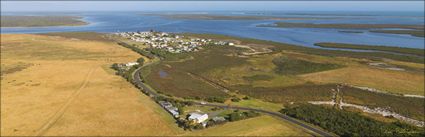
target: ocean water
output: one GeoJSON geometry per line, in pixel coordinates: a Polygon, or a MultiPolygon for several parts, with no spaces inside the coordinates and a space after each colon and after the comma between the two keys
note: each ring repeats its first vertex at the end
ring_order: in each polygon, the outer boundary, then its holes
{"type": "MultiPolygon", "coordinates": [[[[322,42],[333,42],[393,46],[419,48],[424,48],[424,38],[415,37],[408,35],[373,33],[363,30],[357,30],[364,33],[353,33],[339,32],[344,29],[326,29],[304,28],[281,28],[257,27],[258,24],[270,24],[277,21],[271,20],[209,20],[187,19],[175,19],[149,15],[143,15],[142,12],[84,12],[82,13],[1,13],[4,15],[67,15],[82,16],[84,20],[91,24],[84,26],[60,27],[31,27],[1,28],[1,33],[36,33],[59,32],[87,31],[100,32],[146,31],[152,29],[160,31],[171,32],[211,33],[267,40],[304,46],[315,47],[313,43],[322,42]]],[[[237,16],[244,15],[287,17],[302,17],[333,18],[331,19],[297,20],[284,20],[288,22],[318,23],[369,24],[409,24],[424,25],[424,15],[420,12],[339,12],[258,12],[229,11],[227,12],[182,12],[193,14],[213,14],[237,16]]],[[[177,12],[168,12],[172,14],[177,12]]]]}

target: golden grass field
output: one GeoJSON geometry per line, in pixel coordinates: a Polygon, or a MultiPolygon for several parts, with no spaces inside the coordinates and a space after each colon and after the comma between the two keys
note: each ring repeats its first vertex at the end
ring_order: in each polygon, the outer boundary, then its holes
{"type": "Polygon", "coordinates": [[[360,66],[354,67],[350,67],[334,70],[328,71],[303,75],[302,77],[307,80],[319,83],[348,83],[352,85],[360,86],[364,86],[386,91],[395,93],[410,94],[420,95],[424,95],[424,75],[412,74],[407,72],[388,70],[383,69],[360,66]]]}
{"type": "Polygon", "coordinates": [[[119,46],[110,43],[93,41],[85,41],[81,40],[48,36],[30,35],[1,35],[1,63],[2,67],[12,66],[17,63],[33,64],[25,69],[4,75],[1,81],[1,136],[14,135],[20,136],[27,135],[153,135],[170,135],[182,132],[173,122],[174,122],[168,114],[146,96],[142,94],[130,84],[119,76],[115,76],[113,70],[108,67],[114,62],[128,62],[137,59],[139,55],[119,46]]]}
{"type": "Polygon", "coordinates": [[[183,135],[184,136],[312,136],[311,134],[304,132],[298,128],[294,128],[293,126],[275,118],[270,116],[262,116],[253,118],[236,122],[227,123],[223,125],[209,128],[204,130],[196,131],[191,132],[183,135]],[[281,132],[275,132],[279,130],[281,132]]]}
{"type": "Polygon", "coordinates": [[[189,132],[177,127],[173,118],[148,97],[141,93],[128,82],[119,76],[115,75],[113,70],[108,67],[113,63],[122,63],[134,61],[140,56],[130,50],[107,41],[85,40],[74,38],[42,35],[20,34],[1,34],[1,70],[2,74],[1,87],[1,136],[43,136],[127,136],[131,135],[144,136],[156,135],[160,136],[179,135],[307,135],[306,133],[282,121],[266,116],[234,122],[200,131],[189,132]]]}

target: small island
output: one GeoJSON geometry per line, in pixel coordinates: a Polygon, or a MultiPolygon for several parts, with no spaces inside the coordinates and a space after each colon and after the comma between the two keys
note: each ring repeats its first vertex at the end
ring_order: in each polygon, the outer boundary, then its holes
{"type": "Polygon", "coordinates": [[[425,37],[423,28],[422,30],[372,30],[369,32],[381,33],[396,34],[405,34],[417,37],[425,37]]]}
{"type": "Polygon", "coordinates": [[[154,14],[146,13],[142,15],[158,16],[175,19],[190,19],[209,20],[295,20],[312,19],[316,19],[318,18],[310,17],[284,17],[264,16],[258,16],[238,15],[222,15],[202,14],[154,14]]]}
{"type": "Polygon", "coordinates": [[[424,26],[422,25],[411,25],[391,24],[323,24],[303,23],[297,23],[281,22],[277,22],[273,24],[258,25],[258,27],[270,27],[289,28],[325,28],[344,29],[386,29],[388,28],[403,29],[422,30],[423,32],[424,26]]]}
{"type": "Polygon", "coordinates": [[[1,16],[1,27],[37,27],[58,26],[76,26],[87,25],[88,23],[81,20],[81,17],[71,16],[1,16]]]}
{"type": "MultiPolygon", "coordinates": [[[[265,24],[257,25],[257,27],[266,27],[287,28],[319,28],[340,29],[367,29],[371,32],[378,33],[399,34],[406,34],[417,37],[424,37],[424,26],[422,25],[413,25],[391,24],[324,24],[302,23],[297,23],[281,22],[277,22],[273,24],[265,24]],[[392,30],[387,30],[387,29],[391,29],[392,30]]],[[[342,32],[352,32],[356,33],[358,32],[352,31],[339,31],[342,32]]]]}
{"type": "Polygon", "coordinates": [[[321,43],[316,43],[313,45],[325,48],[331,48],[346,49],[365,50],[372,50],[388,52],[397,53],[403,54],[420,56],[424,56],[424,50],[422,49],[411,48],[401,47],[382,46],[370,45],[351,44],[341,43],[332,43],[325,42],[321,43]]]}

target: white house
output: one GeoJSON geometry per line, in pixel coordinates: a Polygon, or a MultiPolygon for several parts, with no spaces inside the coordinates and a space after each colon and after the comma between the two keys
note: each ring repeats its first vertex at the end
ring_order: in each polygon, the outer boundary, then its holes
{"type": "Polygon", "coordinates": [[[132,66],[140,64],[136,62],[130,62],[124,65],[128,66],[126,67],[131,67],[132,66]]]}
{"type": "Polygon", "coordinates": [[[201,123],[208,119],[208,114],[204,114],[193,112],[195,113],[190,113],[190,115],[188,119],[191,120],[195,121],[197,123],[201,123]]]}

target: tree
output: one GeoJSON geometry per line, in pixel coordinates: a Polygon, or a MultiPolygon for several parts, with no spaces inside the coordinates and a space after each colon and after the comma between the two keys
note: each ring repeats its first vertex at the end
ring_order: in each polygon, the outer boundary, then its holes
{"type": "Polygon", "coordinates": [[[242,99],[240,99],[236,97],[235,97],[230,100],[233,102],[238,102],[242,99]]]}
{"type": "Polygon", "coordinates": [[[137,61],[141,67],[143,65],[145,60],[144,59],[142,56],[141,58],[137,59],[137,61]]]}
{"type": "Polygon", "coordinates": [[[229,115],[229,120],[232,121],[237,121],[243,119],[243,115],[242,117],[241,113],[238,112],[234,112],[229,115]]]}

